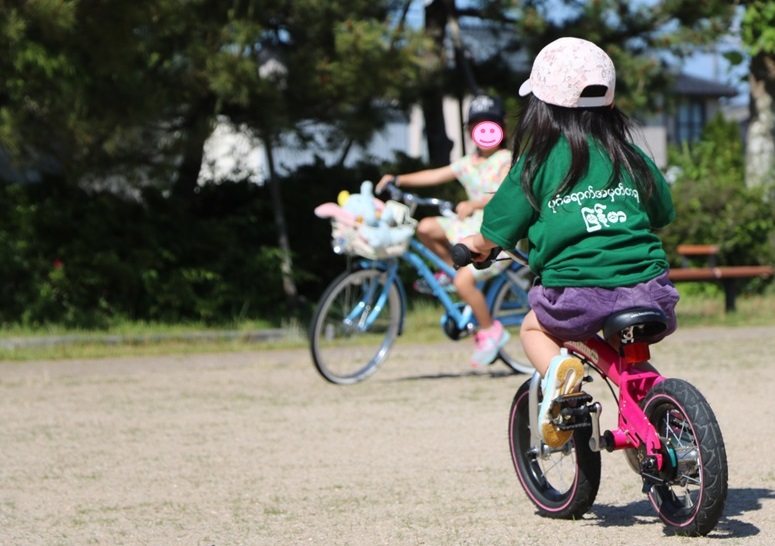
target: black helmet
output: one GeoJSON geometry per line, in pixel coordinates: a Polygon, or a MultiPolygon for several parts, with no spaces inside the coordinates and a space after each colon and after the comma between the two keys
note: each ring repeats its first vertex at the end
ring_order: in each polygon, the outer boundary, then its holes
{"type": "Polygon", "coordinates": [[[471,125],[473,122],[490,121],[503,125],[505,117],[505,112],[502,101],[499,97],[495,97],[484,95],[480,95],[473,98],[469,107],[467,124],[471,125]]]}

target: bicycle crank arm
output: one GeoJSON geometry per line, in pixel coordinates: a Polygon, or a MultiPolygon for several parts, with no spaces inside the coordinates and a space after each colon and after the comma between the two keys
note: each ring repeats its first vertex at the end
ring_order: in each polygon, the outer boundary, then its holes
{"type": "Polygon", "coordinates": [[[595,452],[599,452],[606,448],[605,438],[600,433],[600,414],[602,411],[602,406],[599,402],[595,402],[590,408],[590,415],[592,428],[592,432],[589,444],[590,449],[595,452]]]}

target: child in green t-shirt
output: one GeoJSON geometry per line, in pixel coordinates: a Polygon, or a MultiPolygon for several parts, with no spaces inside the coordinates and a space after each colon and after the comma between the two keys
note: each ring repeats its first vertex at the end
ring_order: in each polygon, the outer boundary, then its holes
{"type": "Polygon", "coordinates": [[[510,172],[484,210],[481,231],[462,240],[481,261],[493,247],[514,248],[520,239],[528,237],[530,267],[539,278],[528,296],[532,307],[521,328],[521,339],[529,360],[541,375],[544,394],[538,421],[545,443],[559,448],[571,437],[571,431],[560,431],[552,424],[549,411],[555,397],[575,390],[583,377],[583,366],[577,358],[561,354],[562,341],[585,340],[599,331],[608,315],[636,305],[662,308],[669,321],[663,337],[676,330],[675,307],[679,294],[667,277],[668,263],[660,240],[652,231],[671,222],[675,214],[667,182],[651,159],[631,141],[632,121],[614,106],[615,68],[608,54],[591,42],[576,38],[561,38],[546,46],[535,59],[529,79],[520,87],[519,94],[527,97],[520,114],[513,151],[514,162],[510,172]]]}

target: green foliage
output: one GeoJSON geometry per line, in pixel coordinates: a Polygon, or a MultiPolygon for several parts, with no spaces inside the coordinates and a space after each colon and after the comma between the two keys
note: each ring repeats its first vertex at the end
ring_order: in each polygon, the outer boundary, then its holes
{"type": "Polygon", "coordinates": [[[0,186],[0,274],[5,281],[0,289],[0,323],[29,325],[58,324],[70,327],[101,327],[117,319],[169,322],[188,321],[219,323],[258,317],[273,310],[283,313],[277,253],[268,243],[261,188],[244,182],[204,187],[191,202],[167,198],[155,190],[147,190],[144,203],[119,198],[108,194],[89,194],[53,179],[42,184],[30,186],[8,185],[0,186]]]}
{"type": "MultiPolygon", "coordinates": [[[[670,163],[676,178],[673,187],[673,197],[676,209],[676,219],[662,234],[673,265],[680,266],[675,250],[679,243],[704,244],[717,244],[720,248],[719,265],[775,264],[775,203],[765,200],[762,190],[747,188],[744,181],[743,147],[737,123],[726,121],[719,115],[706,126],[698,143],[670,149],[670,163]]],[[[749,284],[754,287],[762,283],[757,281],[749,284]]]]}
{"type": "Polygon", "coordinates": [[[110,177],[122,184],[156,185],[189,194],[195,190],[203,144],[218,116],[227,116],[237,125],[246,124],[264,139],[292,130],[303,131],[310,121],[324,121],[332,127],[332,138],[364,142],[386,122],[376,99],[409,101],[419,76],[416,51],[423,44],[416,33],[403,32],[399,48],[389,24],[393,1],[345,0],[334,2],[287,0],[251,0],[235,3],[209,1],[145,0],[121,3],[95,0],[89,2],[11,1],[0,19],[0,43],[5,44],[0,66],[0,143],[20,165],[40,167],[40,157],[50,161],[69,183],[85,186],[110,177]],[[264,73],[262,66],[271,57],[281,68],[273,73],[264,73]]]}
{"type": "MultiPolygon", "coordinates": [[[[431,59],[432,44],[418,32],[396,24],[403,4],[394,0],[340,0],[332,3],[315,0],[251,0],[235,3],[165,0],[65,2],[12,0],[3,4],[0,39],[5,46],[0,65],[0,142],[23,166],[47,158],[75,184],[111,177],[123,181],[194,190],[203,144],[219,114],[239,125],[245,123],[264,139],[289,131],[305,132],[313,120],[327,123],[333,140],[363,143],[385,123],[385,101],[404,106],[417,101],[423,87],[442,83],[433,67],[444,64],[442,59],[431,59]],[[257,69],[271,56],[284,68],[268,75],[257,69]]],[[[501,22],[517,16],[516,31],[501,55],[535,54],[541,46],[560,35],[577,34],[598,42],[611,53],[619,69],[618,103],[632,113],[652,107],[666,81],[659,52],[685,54],[726,30],[735,5],[721,1],[665,0],[653,3],[613,0],[544,2],[536,0],[520,2],[518,8],[506,0],[490,0],[456,5],[463,14],[501,22]]],[[[498,87],[503,95],[513,94],[514,81],[500,69],[494,81],[488,80],[487,70],[474,69],[482,85],[498,87]]],[[[443,80],[448,92],[460,93],[460,71],[450,69],[443,80]]]]}
{"type": "Polygon", "coordinates": [[[748,0],[745,4],[745,9],[741,25],[741,37],[749,52],[753,56],[761,54],[775,54],[775,2],[771,0],[748,0]]]}
{"type": "MultiPolygon", "coordinates": [[[[352,168],[328,167],[318,160],[279,180],[283,192],[290,245],[294,252],[293,279],[307,305],[295,310],[287,306],[280,269],[281,260],[267,187],[245,182],[227,182],[205,185],[190,199],[182,200],[155,189],[146,189],[141,200],[125,199],[111,194],[82,191],[55,177],[35,185],[0,184],[0,275],[5,281],[0,287],[0,324],[33,327],[56,325],[71,328],[105,328],[121,320],[166,323],[192,322],[217,325],[257,319],[279,324],[293,315],[303,320],[327,284],[346,267],[346,259],[332,252],[329,221],[315,217],[314,208],[323,202],[335,202],[340,189],[358,193],[362,180],[377,180],[384,170],[369,162],[352,168]]],[[[416,160],[402,156],[396,165],[403,170],[425,168],[416,160]]]]}

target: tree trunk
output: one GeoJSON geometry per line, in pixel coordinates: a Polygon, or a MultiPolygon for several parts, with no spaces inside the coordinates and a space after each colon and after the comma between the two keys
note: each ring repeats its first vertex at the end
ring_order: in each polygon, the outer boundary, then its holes
{"type": "Polygon", "coordinates": [[[746,171],[746,186],[751,187],[767,187],[772,191],[775,186],[772,181],[775,169],[775,57],[769,54],[759,53],[751,59],[749,80],[750,86],[750,121],[747,134],[746,155],[745,159],[746,171]]]}
{"type": "Polygon", "coordinates": [[[293,265],[282,200],[282,195],[280,185],[277,179],[273,154],[272,138],[264,136],[262,140],[266,149],[269,177],[268,181],[274,214],[274,218],[278,239],[278,245],[281,255],[281,273],[283,281],[283,288],[288,302],[293,308],[299,301],[297,288],[293,279],[293,265]]]}
{"type": "Polygon", "coordinates": [[[450,161],[450,153],[454,143],[447,137],[443,109],[444,94],[443,89],[443,74],[446,64],[444,52],[444,40],[448,14],[448,0],[434,0],[425,7],[425,34],[434,41],[434,64],[436,68],[436,74],[424,93],[422,99],[422,105],[425,121],[425,126],[430,162],[433,167],[448,165],[450,161]]]}
{"type": "Polygon", "coordinates": [[[212,122],[215,106],[215,96],[210,96],[193,106],[188,114],[182,128],[181,164],[178,170],[178,175],[173,187],[173,193],[177,196],[185,199],[193,195],[198,185],[199,175],[204,154],[204,144],[212,132],[212,122]]]}
{"type": "Polygon", "coordinates": [[[466,89],[475,95],[479,95],[481,92],[474,76],[469,58],[461,37],[461,32],[457,15],[454,10],[454,2],[452,2],[452,6],[449,14],[448,21],[453,45],[455,53],[455,64],[463,79],[466,89]]]}

